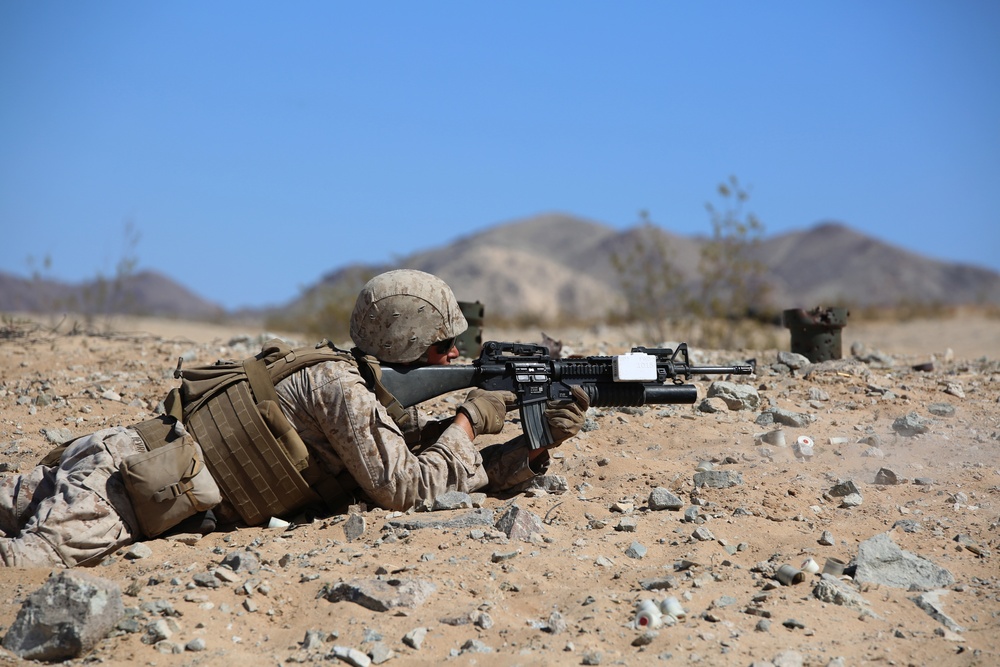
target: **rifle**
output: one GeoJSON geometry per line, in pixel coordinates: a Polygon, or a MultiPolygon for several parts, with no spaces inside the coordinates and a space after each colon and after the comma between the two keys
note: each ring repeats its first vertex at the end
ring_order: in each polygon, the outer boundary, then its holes
{"type": "Polygon", "coordinates": [[[693,404],[697,399],[697,388],[686,383],[692,375],[709,374],[749,375],[755,372],[755,364],[732,366],[691,366],[686,343],[679,344],[676,349],[636,347],[624,355],[553,359],[543,345],[491,341],[484,343],[480,356],[470,365],[451,365],[412,367],[382,364],[381,382],[404,408],[455,390],[477,387],[487,390],[507,390],[517,395],[522,428],[532,449],[550,446],[553,442],[544,414],[547,401],[573,401],[570,386],[579,386],[587,393],[592,407],[620,407],[650,404],[693,404]]]}

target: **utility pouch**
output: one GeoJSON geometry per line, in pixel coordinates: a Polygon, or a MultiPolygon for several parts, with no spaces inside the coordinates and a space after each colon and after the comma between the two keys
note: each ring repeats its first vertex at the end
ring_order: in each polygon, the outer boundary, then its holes
{"type": "Polygon", "coordinates": [[[143,535],[150,538],[157,536],[197,513],[210,509],[221,502],[220,490],[205,464],[204,454],[195,439],[170,417],[161,417],[135,426],[148,450],[125,457],[120,466],[120,471],[143,535]]]}

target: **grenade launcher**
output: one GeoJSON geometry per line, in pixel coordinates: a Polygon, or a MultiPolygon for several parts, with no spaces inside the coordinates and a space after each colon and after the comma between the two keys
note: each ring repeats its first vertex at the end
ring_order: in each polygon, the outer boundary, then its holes
{"type": "Polygon", "coordinates": [[[544,414],[547,401],[572,401],[571,385],[579,386],[587,393],[592,407],[620,407],[650,404],[693,404],[697,399],[697,387],[686,383],[693,374],[747,375],[755,373],[755,364],[728,366],[691,366],[686,343],[680,343],[676,349],[636,347],[622,355],[553,359],[544,345],[489,341],[484,344],[479,358],[470,365],[450,365],[413,367],[382,365],[381,383],[405,408],[449,392],[472,387],[513,392],[517,397],[523,431],[532,449],[549,446],[553,441],[544,414]]]}

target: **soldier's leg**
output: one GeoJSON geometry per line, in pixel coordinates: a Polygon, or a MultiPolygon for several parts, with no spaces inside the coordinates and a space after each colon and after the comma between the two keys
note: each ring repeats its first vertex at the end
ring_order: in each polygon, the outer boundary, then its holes
{"type": "Polygon", "coordinates": [[[0,540],[0,563],[10,566],[71,566],[92,564],[138,537],[134,514],[117,470],[122,457],[134,451],[130,432],[121,428],[105,430],[77,440],[66,451],[55,473],[52,494],[39,500],[18,536],[0,540]]]}
{"type": "Polygon", "coordinates": [[[37,466],[27,473],[19,475],[8,475],[0,479],[0,532],[7,536],[14,536],[18,534],[26,521],[35,511],[40,500],[51,495],[54,487],[55,468],[37,466]]]}

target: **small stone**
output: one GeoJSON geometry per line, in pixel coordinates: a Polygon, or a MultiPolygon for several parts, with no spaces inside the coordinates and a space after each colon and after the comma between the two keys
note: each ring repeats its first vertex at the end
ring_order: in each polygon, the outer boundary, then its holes
{"type": "Polygon", "coordinates": [[[125,551],[124,556],[126,559],[133,560],[143,559],[152,556],[153,552],[151,548],[144,543],[140,542],[132,545],[125,551]]]}
{"type": "Polygon", "coordinates": [[[910,437],[926,433],[930,430],[930,421],[923,418],[913,411],[904,416],[897,418],[892,425],[893,430],[904,436],[910,437]]]}
{"type": "Polygon", "coordinates": [[[416,650],[420,650],[428,632],[428,629],[424,627],[418,627],[406,633],[403,638],[403,642],[408,646],[416,650]]]}
{"type": "Polygon", "coordinates": [[[633,542],[625,552],[626,556],[635,559],[641,559],[647,554],[647,548],[638,542],[633,542]]]}
{"type": "Polygon", "coordinates": [[[831,546],[835,544],[834,538],[831,532],[827,530],[823,531],[819,540],[819,544],[826,546],[831,546]]]}
{"type": "Polygon", "coordinates": [[[188,642],[185,646],[185,650],[192,652],[200,652],[205,650],[207,646],[204,638],[200,637],[196,637],[188,642]]]}
{"type": "Polygon", "coordinates": [[[447,491],[434,498],[432,505],[433,511],[443,511],[459,509],[471,509],[473,505],[471,496],[467,493],[456,491],[447,491]]]}
{"type": "Polygon", "coordinates": [[[851,508],[860,506],[863,502],[863,498],[861,494],[857,493],[853,493],[843,497],[841,503],[841,507],[847,508],[851,508]]]}
{"type": "Polygon", "coordinates": [[[706,528],[702,526],[697,527],[692,534],[692,537],[699,541],[711,541],[715,539],[714,535],[706,528]]]}
{"type": "Polygon", "coordinates": [[[664,487],[656,487],[651,492],[647,504],[650,509],[655,511],[666,510],[680,510],[684,505],[684,501],[664,487]]]}
{"type": "Polygon", "coordinates": [[[346,538],[349,542],[359,538],[363,535],[366,529],[366,521],[363,515],[359,513],[352,513],[343,524],[343,530],[346,538]]]}
{"type": "Polygon", "coordinates": [[[620,519],[619,523],[615,526],[615,530],[621,532],[635,532],[637,527],[637,522],[635,518],[627,516],[620,519]]]}
{"type": "Polygon", "coordinates": [[[348,647],[340,646],[334,646],[332,650],[332,655],[354,667],[369,667],[372,662],[368,656],[360,650],[348,647]]]}
{"type": "Polygon", "coordinates": [[[898,484],[898,478],[895,472],[889,469],[883,467],[878,470],[874,479],[874,484],[881,485],[894,485],[898,484]]]}

